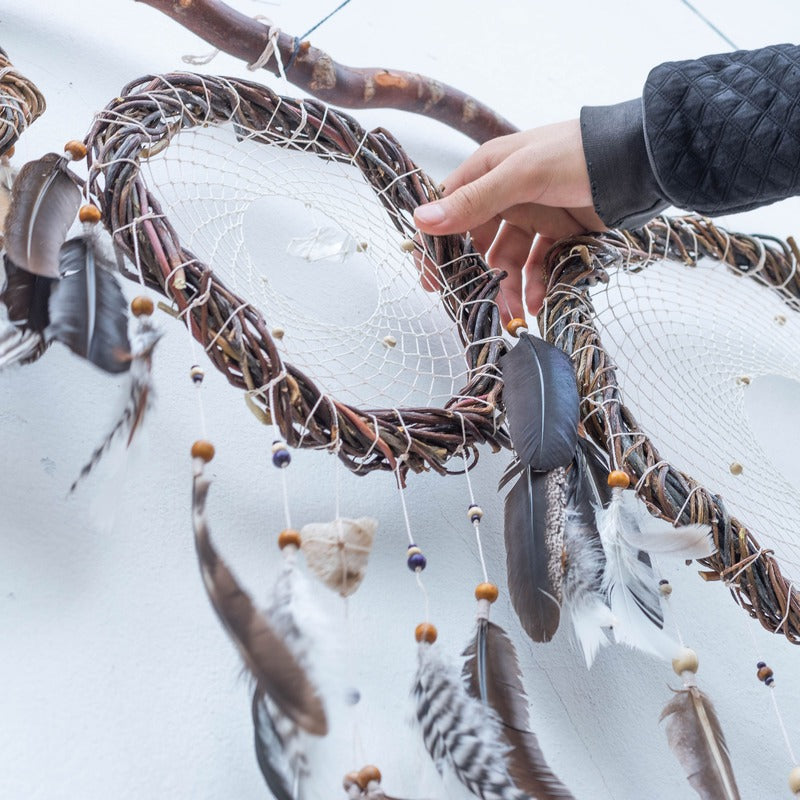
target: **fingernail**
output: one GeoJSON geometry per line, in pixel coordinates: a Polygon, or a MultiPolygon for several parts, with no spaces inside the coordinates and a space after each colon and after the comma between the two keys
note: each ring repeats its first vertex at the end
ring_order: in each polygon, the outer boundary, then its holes
{"type": "Polygon", "coordinates": [[[420,206],[415,210],[414,215],[416,222],[426,225],[435,225],[444,221],[445,217],[445,212],[439,203],[435,202],[420,206]]]}

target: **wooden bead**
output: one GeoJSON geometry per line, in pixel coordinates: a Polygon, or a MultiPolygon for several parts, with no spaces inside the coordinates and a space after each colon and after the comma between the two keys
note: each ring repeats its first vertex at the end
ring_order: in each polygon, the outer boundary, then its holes
{"type": "Polygon", "coordinates": [[[191,378],[194,383],[199,384],[203,382],[204,376],[204,370],[198,365],[193,365],[190,370],[190,374],[191,378]]]}
{"type": "Polygon", "coordinates": [[[211,442],[204,440],[198,440],[193,443],[191,450],[191,454],[193,458],[199,458],[208,463],[214,458],[215,452],[215,448],[211,442]]]}
{"type": "Polygon", "coordinates": [[[662,596],[667,597],[671,595],[673,590],[671,585],[668,580],[662,579],[659,583],[659,591],[662,596]]]}
{"type": "Polygon", "coordinates": [[[797,795],[800,795],[800,766],[796,766],[789,772],[789,787],[791,791],[797,795]]]}
{"type": "Polygon", "coordinates": [[[77,161],[81,160],[86,157],[87,151],[86,145],[82,141],[76,140],[69,140],[64,147],[64,152],[68,153],[72,160],[77,161]]]}
{"type": "Polygon", "coordinates": [[[346,791],[355,785],[358,785],[359,772],[350,772],[345,775],[343,779],[343,787],[346,791]]]}
{"type": "Polygon", "coordinates": [[[96,223],[100,221],[102,215],[100,209],[96,206],[92,204],[87,204],[80,207],[79,214],[79,220],[83,223],[96,223]]]}
{"type": "Polygon", "coordinates": [[[475,504],[471,504],[467,510],[467,515],[471,522],[475,523],[479,522],[482,518],[484,513],[481,507],[475,504]]]}
{"type": "Polygon", "coordinates": [[[405,252],[412,252],[416,249],[416,245],[412,239],[404,239],[400,245],[401,250],[405,252]]]}
{"type": "Polygon", "coordinates": [[[499,591],[497,586],[488,582],[483,582],[478,584],[475,590],[475,596],[477,600],[485,600],[490,603],[494,603],[498,597],[499,591]]]}
{"type": "Polygon", "coordinates": [[[672,666],[675,673],[679,676],[686,672],[696,673],[699,667],[699,660],[696,652],[688,648],[682,648],[680,653],[672,662],[672,666]]]}
{"type": "Polygon", "coordinates": [[[513,337],[518,337],[520,329],[524,329],[527,330],[528,326],[524,318],[512,318],[506,325],[507,330],[513,337]]]}
{"type": "Polygon", "coordinates": [[[418,625],[415,630],[415,637],[417,642],[421,642],[424,641],[431,644],[436,641],[438,634],[436,627],[433,624],[425,622],[418,625]]]}
{"type": "Polygon", "coordinates": [[[765,682],[774,675],[773,670],[768,666],[764,665],[757,670],[757,676],[760,681],[765,682]]]}
{"type": "Polygon", "coordinates": [[[742,474],[743,470],[743,465],[738,462],[734,462],[730,465],[729,469],[732,474],[737,476],[742,474]]]}
{"type": "Polygon", "coordinates": [[[627,489],[630,485],[630,479],[626,472],[619,470],[614,470],[609,473],[607,481],[610,487],[615,488],[627,489]]]}
{"type": "Polygon", "coordinates": [[[286,547],[291,545],[299,549],[301,545],[301,537],[299,531],[292,529],[285,529],[279,534],[278,541],[279,548],[282,550],[286,547]]]}
{"type": "Polygon", "coordinates": [[[365,789],[367,788],[370,782],[375,782],[380,783],[382,776],[380,771],[375,765],[367,765],[358,772],[357,782],[360,788],[365,789]]]}
{"type": "Polygon", "coordinates": [[[131,302],[131,311],[136,317],[153,315],[154,307],[153,301],[149,297],[143,296],[135,296],[131,302]]]}

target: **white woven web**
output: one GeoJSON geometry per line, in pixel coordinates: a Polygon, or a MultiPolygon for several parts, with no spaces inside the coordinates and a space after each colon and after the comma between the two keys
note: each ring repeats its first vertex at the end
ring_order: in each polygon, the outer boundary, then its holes
{"type": "Polygon", "coordinates": [[[163,151],[142,162],[144,177],[176,229],[184,247],[209,266],[225,284],[262,313],[269,329],[283,329],[283,338],[276,342],[283,359],[302,370],[323,392],[363,407],[441,406],[466,383],[466,364],[457,326],[443,308],[439,294],[423,291],[412,256],[402,248],[405,238],[397,231],[373,190],[354,165],[321,159],[314,154],[236,138],[232,124],[181,131],[163,151]]]}
{"type": "Polygon", "coordinates": [[[611,273],[609,285],[596,287],[592,293],[601,340],[618,367],[618,379],[627,405],[662,457],[721,496],[729,512],[754,533],[761,547],[773,549],[786,578],[800,585],[800,424],[800,315],[788,307],[776,292],[715,262],[703,261],[695,269],[671,262],[658,262],[639,272],[621,270],[611,273]]]}

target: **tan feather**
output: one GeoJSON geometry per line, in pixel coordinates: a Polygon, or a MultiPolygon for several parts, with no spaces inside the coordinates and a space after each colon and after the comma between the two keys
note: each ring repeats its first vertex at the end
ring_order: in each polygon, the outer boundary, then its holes
{"type": "Polygon", "coordinates": [[[210,483],[200,472],[195,474],[193,489],[193,522],[196,548],[203,581],[210,600],[220,620],[239,652],[261,691],[265,692],[283,713],[307,732],[321,736],[327,734],[328,724],[321,698],[297,660],[263,614],[257,610],[250,597],[242,588],[211,542],[206,516],[206,501],[210,483]]]}
{"type": "Polygon", "coordinates": [[[59,254],[69,229],[76,217],[80,203],[80,191],[77,184],[77,178],[68,170],[66,158],[52,152],[35,161],[29,162],[22,167],[14,183],[10,207],[5,220],[5,247],[9,256],[18,267],[35,274],[56,279],[60,278],[59,265],[59,254]]]}
{"type": "Polygon", "coordinates": [[[365,517],[357,519],[340,518],[328,523],[309,523],[301,529],[302,550],[308,567],[324,584],[344,597],[350,596],[358,589],[365,575],[367,563],[378,523],[375,519],[365,517]]]}
{"type": "Polygon", "coordinates": [[[682,766],[692,787],[703,800],[741,800],[735,779],[726,743],[717,714],[709,698],[694,685],[686,689],[677,691],[672,699],[663,709],[660,720],[667,719],[666,731],[669,744],[682,766]]]}

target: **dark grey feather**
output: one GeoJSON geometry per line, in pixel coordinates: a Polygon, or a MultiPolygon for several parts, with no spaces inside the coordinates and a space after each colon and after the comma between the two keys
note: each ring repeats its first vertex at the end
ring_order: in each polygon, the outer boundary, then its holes
{"type": "Polygon", "coordinates": [[[547,765],[536,736],[529,729],[528,700],[521,681],[521,671],[513,644],[503,629],[486,619],[480,619],[474,640],[465,652],[467,659],[464,665],[468,691],[496,713],[501,723],[503,734],[510,748],[506,756],[510,775],[516,787],[539,800],[574,800],[573,796],[547,765]]]}
{"type": "Polygon", "coordinates": [[[92,236],[73,238],[64,244],[61,250],[60,269],[64,277],[52,287],[49,305],[50,326],[47,331],[48,338],[62,342],[74,352],[107,372],[116,373],[127,371],[131,365],[130,344],[127,333],[128,321],[126,302],[115,276],[99,265],[92,236]]]}
{"type": "Polygon", "coordinates": [[[516,452],[522,463],[536,470],[545,471],[567,466],[572,460],[577,442],[577,429],[579,418],[579,400],[573,368],[570,359],[563,351],[541,339],[522,333],[517,344],[500,359],[503,381],[503,400],[508,420],[509,433],[516,452]]]}
{"type": "Polygon", "coordinates": [[[22,167],[14,183],[9,210],[5,220],[4,235],[6,251],[15,264],[26,271],[54,279],[59,278],[59,253],[78,211],[81,197],[76,178],[67,167],[67,159],[54,153],[50,153],[35,161],[29,162],[22,167]]]}
{"type": "Polygon", "coordinates": [[[563,468],[544,473],[526,467],[506,497],[504,527],[509,591],[513,606],[524,629],[534,641],[549,641],[557,630],[560,618],[561,584],[562,574],[561,561],[566,510],[566,477],[563,468]]]}

